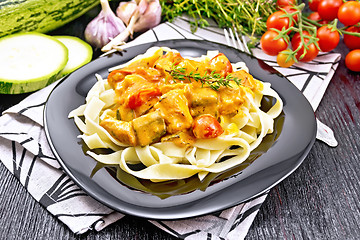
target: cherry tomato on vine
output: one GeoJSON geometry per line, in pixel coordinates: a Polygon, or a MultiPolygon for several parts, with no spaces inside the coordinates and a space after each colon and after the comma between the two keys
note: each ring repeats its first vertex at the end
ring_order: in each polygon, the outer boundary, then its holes
{"type": "Polygon", "coordinates": [[[307,18],[311,20],[316,21],[321,24],[326,24],[330,21],[322,20],[318,12],[312,12],[307,18]]]}
{"type": "Polygon", "coordinates": [[[269,16],[266,23],[267,29],[269,30],[272,28],[279,29],[277,30],[282,30],[283,28],[287,29],[294,24],[290,24],[290,21],[288,17],[281,17],[286,13],[282,11],[276,11],[269,16]]]}
{"type": "MultiPolygon", "coordinates": [[[[306,49],[306,53],[302,58],[301,56],[303,55],[304,51],[304,46],[302,46],[300,50],[297,52],[296,57],[299,61],[304,62],[308,62],[316,58],[319,52],[319,51],[315,44],[314,43],[310,43],[312,44],[308,45],[308,49],[306,49]]],[[[299,46],[295,46],[295,50],[297,47],[299,46]]]]}
{"type": "Polygon", "coordinates": [[[281,51],[277,56],[277,62],[280,67],[287,68],[291,66],[295,63],[295,60],[292,58],[290,57],[289,59],[289,54],[290,50],[288,48],[287,50],[281,51]]]}
{"type": "Polygon", "coordinates": [[[282,7],[294,5],[296,4],[296,0],[277,0],[276,2],[276,6],[279,8],[284,8],[282,7]]]}
{"type": "MultiPolygon", "coordinates": [[[[294,46],[300,44],[301,38],[300,33],[295,33],[291,39],[291,43],[293,47],[294,50],[294,46]]],[[[306,36],[310,36],[310,35],[307,31],[303,30],[305,31],[302,31],[302,34],[306,36]]]]}
{"type": "Polygon", "coordinates": [[[280,38],[276,40],[274,40],[279,34],[275,31],[271,30],[267,30],[262,36],[260,42],[261,47],[264,52],[269,55],[274,56],[275,56],[280,52],[284,50],[288,47],[288,43],[282,38],[280,38]]]}
{"type": "Polygon", "coordinates": [[[195,118],[194,120],[192,129],[195,137],[203,139],[214,138],[222,134],[224,131],[220,124],[216,119],[216,118],[211,115],[205,114],[206,115],[201,115],[195,118]]]}
{"type": "MultiPolygon", "coordinates": [[[[352,50],[353,49],[360,49],[360,37],[350,35],[346,34],[344,34],[344,42],[347,47],[352,50]]],[[[354,26],[352,26],[348,28],[345,30],[349,32],[360,33],[360,27],[354,26]]]]}
{"type": "Polygon", "coordinates": [[[318,21],[322,20],[318,12],[312,12],[307,18],[314,21],[318,21]]]}
{"type": "Polygon", "coordinates": [[[337,14],[340,7],[343,3],[343,1],[341,0],[321,0],[319,3],[318,8],[317,10],[320,16],[323,20],[331,21],[337,18],[337,14]]]}
{"type": "Polygon", "coordinates": [[[318,6],[321,0],[309,0],[308,3],[310,10],[313,10],[311,11],[316,12],[318,8],[318,6]]]}
{"type": "Polygon", "coordinates": [[[347,68],[351,70],[356,72],[360,72],[360,49],[357,49],[350,51],[347,55],[345,59],[345,64],[347,68]]]}
{"type": "Polygon", "coordinates": [[[337,15],[340,22],[347,26],[354,25],[360,22],[360,2],[352,1],[348,1],[341,5],[339,9],[338,10],[338,15],[337,15]]]}
{"type": "Polygon", "coordinates": [[[322,52],[328,52],[334,49],[338,44],[340,40],[340,35],[338,31],[336,30],[333,31],[332,29],[325,25],[325,26],[320,27],[317,31],[317,38],[319,38],[318,44],[322,52]]]}
{"type": "MultiPolygon", "coordinates": [[[[301,41],[301,37],[299,33],[296,33],[291,40],[292,48],[294,51],[298,48],[300,47],[300,49],[297,53],[296,55],[296,59],[302,62],[307,62],[313,60],[318,55],[319,51],[319,50],[314,43],[309,44],[307,49],[303,46],[301,41]],[[302,57],[305,51],[303,50],[306,49],[306,52],[304,56],[302,57]],[[302,45],[301,47],[299,46],[302,45]]],[[[304,31],[301,34],[310,36],[310,34],[308,32],[304,31]]],[[[304,41],[306,45],[309,41],[309,39],[305,38],[304,41]]]]}
{"type": "MultiPolygon", "coordinates": [[[[298,10],[294,9],[294,7],[292,6],[286,6],[281,9],[284,11],[285,11],[290,14],[295,12],[298,10]]],[[[297,22],[298,20],[298,16],[299,15],[295,14],[292,16],[294,21],[297,22]]]]}

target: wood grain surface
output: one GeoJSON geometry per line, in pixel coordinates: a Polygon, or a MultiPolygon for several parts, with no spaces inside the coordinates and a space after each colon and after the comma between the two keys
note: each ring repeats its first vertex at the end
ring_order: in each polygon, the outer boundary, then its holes
{"type": "Polygon", "coordinates": [[[291,175],[278,185],[272,189],[255,220],[248,234],[247,239],[359,239],[360,233],[360,172],[359,168],[360,158],[360,74],[347,70],[344,64],[344,57],[348,50],[341,42],[335,51],[341,53],[343,57],[318,109],[315,114],[320,120],[332,128],[339,143],[336,148],[332,148],[321,142],[316,141],[310,153],[301,166],[291,175]]]}
{"type": "MultiPolygon", "coordinates": [[[[360,156],[360,75],[347,70],[344,65],[344,57],[348,50],[342,42],[335,51],[341,53],[343,57],[335,74],[316,113],[319,119],[333,129],[339,144],[336,148],[332,148],[321,142],[316,141],[310,153],[301,166],[291,175],[272,189],[250,229],[246,239],[359,239],[360,233],[360,172],[359,168],[360,156]]],[[[0,239],[154,239],[165,240],[174,238],[150,224],[146,220],[132,217],[126,217],[99,232],[92,231],[81,236],[75,235],[64,225],[33,199],[16,179],[1,163],[0,166],[0,239]]],[[[25,96],[14,96],[0,95],[0,110],[2,111],[11,105],[16,103],[25,96]]],[[[75,22],[61,29],[65,35],[78,27],[79,22],[75,22]]],[[[85,16],[86,20],[91,17],[85,16]]]]}

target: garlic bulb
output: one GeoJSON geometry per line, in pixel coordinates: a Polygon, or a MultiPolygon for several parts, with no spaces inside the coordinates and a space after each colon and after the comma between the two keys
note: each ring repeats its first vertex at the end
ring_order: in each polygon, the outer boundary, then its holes
{"type": "Polygon", "coordinates": [[[133,35],[133,32],[139,32],[147,30],[159,24],[161,20],[161,6],[159,0],[138,0],[129,2],[120,3],[117,10],[117,14],[127,25],[125,30],[119,34],[103,47],[100,49],[104,52],[109,52],[114,51],[114,49],[118,50],[118,46],[125,43],[125,42],[128,37],[133,35]]]}
{"type": "Polygon", "coordinates": [[[128,25],[131,18],[137,10],[139,14],[139,16],[133,28],[134,32],[142,32],[147,30],[156,26],[160,23],[161,19],[161,6],[159,0],[141,0],[139,1],[121,2],[119,6],[116,11],[117,16],[124,22],[128,25]]]}
{"type": "Polygon", "coordinates": [[[85,30],[85,40],[93,46],[99,48],[101,48],[126,29],[126,28],[122,20],[116,16],[109,6],[108,0],[100,0],[102,10],[101,11],[98,16],[93,19],[87,26],[85,30]]]}
{"type": "Polygon", "coordinates": [[[127,25],[129,24],[131,17],[134,13],[137,8],[137,3],[134,1],[130,1],[128,2],[121,2],[116,10],[116,15],[127,25]]]}

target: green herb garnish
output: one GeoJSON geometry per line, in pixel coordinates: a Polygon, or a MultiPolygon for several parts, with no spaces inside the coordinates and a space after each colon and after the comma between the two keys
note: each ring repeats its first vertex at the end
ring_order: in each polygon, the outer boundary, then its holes
{"type": "Polygon", "coordinates": [[[229,75],[228,74],[225,78],[220,74],[213,71],[211,73],[202,75],[199,73],[189,72],[191,73],[186,73],[186,69],[181,67],[173,66],[170,70],[166,70],[172,77],[174,82],[178,81],[176,80],[182,81],[186,81],[192,82],[193,80],[202,84],[202,87],[207,86],[208,86],[214,90],[218,90],[221,86],[226,87],[232,87],[230,83],[230,81],[236,82],[235,83],[239,86],[241,85],[241,81],[239,78],[229,75]]]}

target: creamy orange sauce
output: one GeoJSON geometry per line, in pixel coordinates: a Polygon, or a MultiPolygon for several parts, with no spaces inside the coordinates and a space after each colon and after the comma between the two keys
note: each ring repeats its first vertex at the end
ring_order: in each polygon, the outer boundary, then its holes
{"type": "Polygon", "coordinates": [[[231,63],[224,54],[219,54],[213,58],[200,61],[185,59],[178,53],[170,52],[164,55],[157,54],[134,62],[122,69],[112,71],[108,77],[108,83],[115,91],[116,95],[115,104],[110,113],[99,122],[109,133],[120,141],[131,146],[143,146],[162,141],[172,141],[179,145],[191,145],[198,138],[212,138],[218,136],[224,132],[219,123],[221,116],[232,117],[240,113],[240,108],[246,101],[244,97],[247,92],[261,91],[263,86],[261,82],[254,79],[250,74],[243,70],[233,71],[231,63]],[[203,84],[188,76],[197,73],[199,77],[213,74],[224,77],[228,76],[235,77],[242,83],[238,86],[234,81],[230,81],[230,86],[222,86],[216,90],[207,85],[203,84]],[[183,69],[184,79],[175,78],[171,73],[175,66],[183,69]]]}

